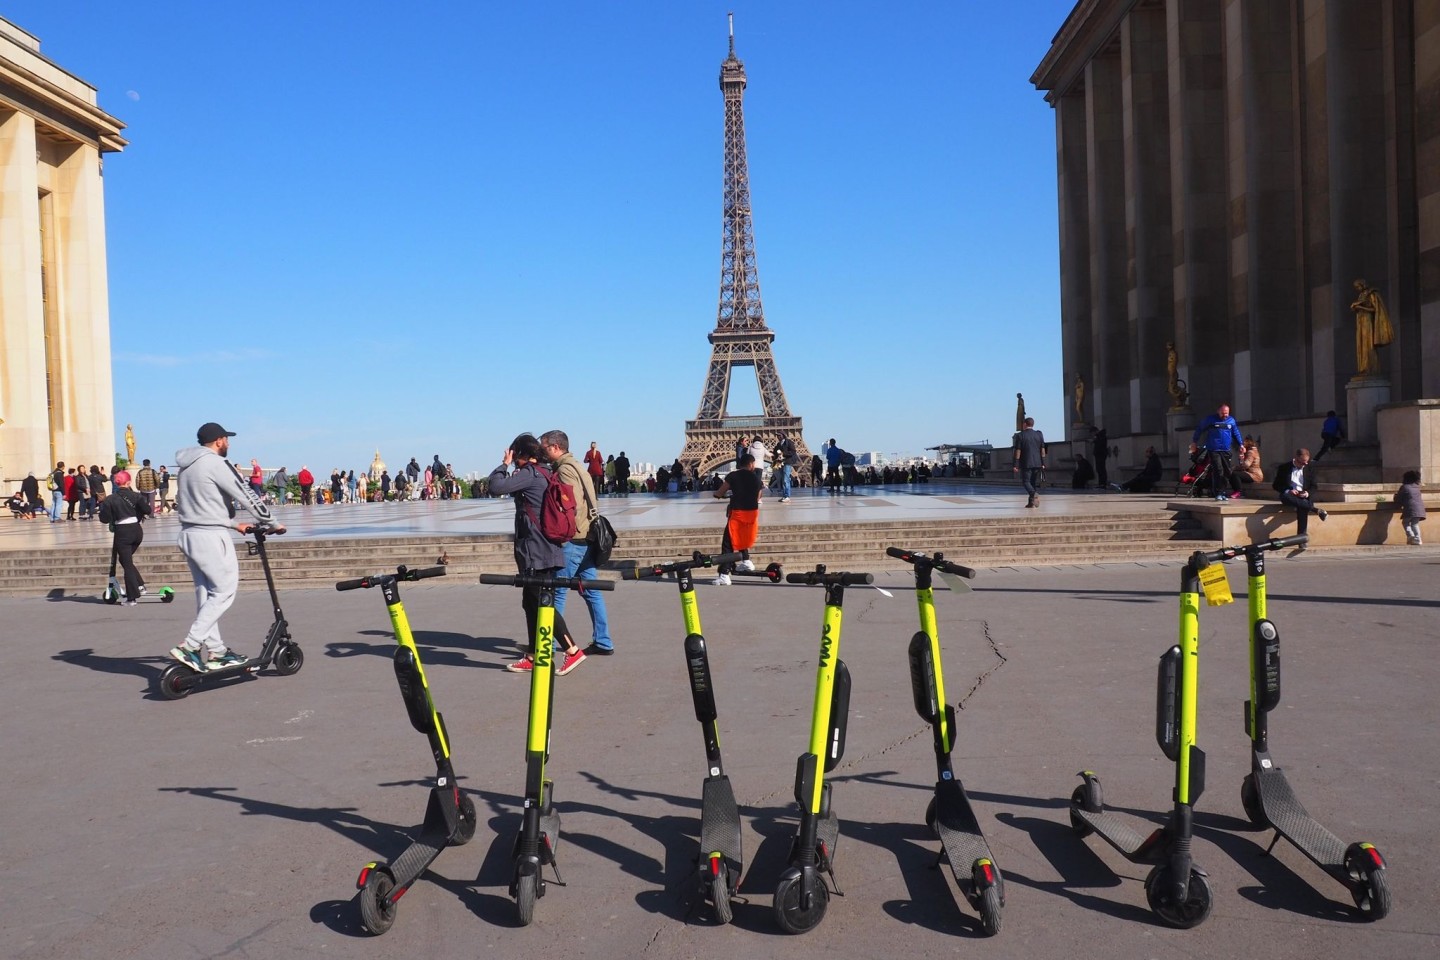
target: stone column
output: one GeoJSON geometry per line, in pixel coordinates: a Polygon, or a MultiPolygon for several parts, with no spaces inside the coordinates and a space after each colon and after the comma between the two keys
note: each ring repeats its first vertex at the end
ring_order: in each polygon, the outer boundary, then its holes
{"type": "Polygon", "coordinates": [[[23,478],[28,470],[39,472],[51,465],[43,316],[41,278],[41,260],[35,124],[30,115],[0,111],[0,416],[8,421],[0,430],[0,480],[23,478]]]}
{"type": "Polygon", "coordinates": [[[1225,0],[1228,168],[1231,221],[1231,322],[1236,340],[1234,409],[1240,418],[1270,419],[1308,414],[1308,360],[1303,341],[1301,245],[1297,191],[1299,172],[1296,138],[1295,20],[1290,2],[1254,3],[1245,0],[1225,0]]]}
{"type": "Polygon", "coordinates": [[[1101,52],[1085,65],[1089,206],[1091,311],[1095,377],[1088,381],[1087,412],[1091,424],[1124,428],[1130,423],[1130,339],[1127,301],[1128,297],[1123,102],[1119,52],[1101,52]]]}
{"type": "Polygon", "coordinates": [[[1232,373],[1232,341],[1229,327],[1227,226],[1229,222],[1225,159],[1225,95],[1221,0],[1172,0],[1166,5],[1169,72],[1172,220],[1177,230],[1174,240],[1175,339],[1181,362],[1180,376],[1188,381],[1192,408],[1208,410],[1231,399],[1234,388],[1232,373]]]}
{"type": "MultiPolygon", "coordinates": [[[[1415,4],[1410,0],[1383,0],[1381,24],[1385,129],[1386,213],[1390,228],[1387,234],[1389,273],[1384,279],[1375,281],[1386,295],[1395,328],[1395,344],[1390,348],[1389,369],[1399,397],[1419,398],[1424,355],[1420,347],[1420,329],[1417,291],[1420,274],[1417,257],[1417,112],[1415,94],[1416,47],[1415,4]]],[[[1433,129],[1440,101],[1429,100],[1425,122],[1433,129]]],[[[1434,167],[1436,154],[1432,154],[1428,164],[1434,167]]]]}
{"type": "Polygon", "coordinates": [[[1415,0],[1413,6],[1415,131],[1415,189],[1418,220],[1416,228],[1418,272],[1417,302],[1418,328],[1414,349],[1420,358],[1418,397],[1440,398],[1440,117],[1436,114],[1440,99],[1440,0],[1415,0]]]}
{"type": "Polygon", "coordinates": [[[1086,105],[1083,92],[1060,97],[1055,104],[1056,124],[1060,244],[1060,260],[1063,369],[1060,389],[1066,416],[1063,423],[1051,425],[1054,437],[1062,437],[1072,417],[1071,385],[1077,372],[1082,373],[1088,383],[1094,383],[1091,322],[1089,216],[1087,161],[1086,105]]]}
{"type": "MultiPolygon", "coordinates": [[[[1130,395],[1130,419],[1122,426],[1131,433],[1155,434],[1164,431],[1170,399],[1167,388],[1165,343],[1173,338],[1174,299],[1171,214],[1169,100],[1165,10],[1158,8],[1135,8],[1124,18],[1121,35],[1124,118],[1127,249],[1133,281],[1128,291],[1130,395]]],[[[1114,429],[1123,427],[1111,418],[1114,429]]]]}

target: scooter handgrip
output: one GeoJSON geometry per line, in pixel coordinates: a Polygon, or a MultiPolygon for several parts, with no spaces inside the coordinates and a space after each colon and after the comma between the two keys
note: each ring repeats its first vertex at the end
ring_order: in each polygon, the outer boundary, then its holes
{"type": "Polygon", "coordinates": [[[335,584],[336,591],[347,591],[367,587],[370,585],[369,577],[340,581],[335,584]]]}
{"type": "Polygon", "coordinates": [[[722,554],[714,555],[709,558],[711,563],[715,565],[734,563],[748,559],[748,551],[742,550],[722,554]]]}
{"type": "Polygon", "coordinates": [[[956,575],[966,579],[972,579],[977,575],[975,570],[962,565],[943,560],[936,564],[942,571],[956,575]]]}
{"type": "Polygon", "coordinates": [[[408,571],[410,578],[415,580],[438,577],[442,577],[447,575],[447,568],[444,566],[436,566],[434,567],[408,571]]]}
{"type": "Polygon", "coordinates": [[[896,547],[888,547],[885,552],[887,556],[909,562],[912,560],[914,552],[910,550],[896,547]]]}
{"type": "Polygon", "coordinates": [[[1307,543],[1309,538],[1308,534],[1303,534],[1281,538],[1272,539],[1268,545],[1271,549],[1281,549],[1286,547],[1299,545],[1307,543]]]}
{"type": "Polygon", "coordinates": [[[582,581],[583,585],[580,589],[587,590],[594,589],[604,591],[614,591],[616,582],[612,580],[586,579],[582,581]]]}
{"type": "Polygon", "coordinates": [[[637,580],[657,577],[663,575],[663,571],[658,565],[646,566],[635,565],[622,570],[622,579],[627,580],[637,580]]]}
{"type": "Polygon", "coordinates": [[[838,582],[844,585],[865,585],[872,584],[874,579],[872,573],[843,573],[838,576],[838,582]]]}
{"type": "Polygon", "coordinates": [[[494,585],[506,585],[515,586],[517,577],[513,575],[489,574],[479,574],[479,581],[481,584],[494,585]]]}
{"type": "Polygon", "coordinates": [[[785,576],[785,582],[795,584],[812,584],[818,582],[818,575],[813,572],[804,572],[802,573],[790,573],[785,576]]]}

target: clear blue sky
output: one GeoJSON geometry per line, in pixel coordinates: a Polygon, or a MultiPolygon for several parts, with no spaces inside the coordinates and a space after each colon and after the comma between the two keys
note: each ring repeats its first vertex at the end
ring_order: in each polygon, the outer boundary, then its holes
{"type": "MultiPolygon", "coordinates": [[[[657,463],[675,458],[700,399],[719,294],[723,109],[717,71],[726,54],[726,11],[735,11],[736,49],[749,75],[745,112],[760,285],[783,387],[812,447],[831,435],[850,451],[913,452],[940,442],[1009,441],[1018,390],[1041,428],[1062,435],[1054,115],[1028,81],[1073,0],[911,2],[624,2],[202,3],[190,1],[0,0],[0,14],[41,38],[43,54],[99,88],[101,106],[125,122],[131,145],[104,165],[117,434],[132,422],[143,454],[168,458],[211,418],[238,432],[232,456],[273,466],[363,469],[377,448],[391,465],[437,453],[462,471],[489,470],[517,431],[565,428],[574,443],[657,463]]],[[[753,379],[731,395],[730,413],[760,412],[753,379]]]]}

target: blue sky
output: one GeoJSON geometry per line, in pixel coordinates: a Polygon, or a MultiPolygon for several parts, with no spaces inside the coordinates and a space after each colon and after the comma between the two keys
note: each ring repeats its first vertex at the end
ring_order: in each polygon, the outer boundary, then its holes
{"type": "MultiPolygon", "coordinates": [[[[717,72],[726,54],[726,11],[735,11],[736,50],[749,76],[745,110],[759,278],[782,384],[812,448],[831,435],[851,451],[914,452],[943,441],[1009,440],[1018,390],[1042,428],[1061,436],[1065,394],[1060,364],[1054,115],[1028,80],[1073,4],[1070,0],[830,3],[682,0],[621,2],[203,3],[189,1],[3,0],[0,15],[41,38],[43,54],[99,88],[100,105],[126,123],[130,147],[105,162],[116,433],[132,422],[142,449],[166,458],[210,418],[238,432],[233,455],[271,465],[364,468],[377,448],[389,463],[438,454],[461,470],[490,470],[517,431],[565,428],[574,443],[653,462],[674,459],[700,400],[719,292],[723,110],[717,72]]],[[[731,414],[760,412],[753,379],[731,392],[731,414]]]]}

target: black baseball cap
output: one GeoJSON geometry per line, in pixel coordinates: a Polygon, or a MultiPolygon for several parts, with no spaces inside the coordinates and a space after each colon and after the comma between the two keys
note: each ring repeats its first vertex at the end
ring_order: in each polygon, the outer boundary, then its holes
{"type": "Polygon", "coordinates": [[[234,437],[236,433],[228,431],[218,423],[208,422],[201,426],[197,432],[197,440],[202,445],[208,444],[222,437],[234,437]]]}

